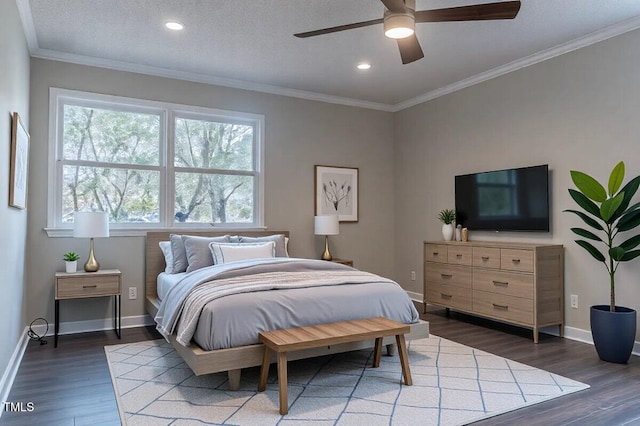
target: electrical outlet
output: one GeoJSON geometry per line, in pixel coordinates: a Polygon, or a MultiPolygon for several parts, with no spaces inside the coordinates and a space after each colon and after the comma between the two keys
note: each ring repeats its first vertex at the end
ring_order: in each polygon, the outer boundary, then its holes
{"type": "Polygon", "coordinates": [[[137,287],[129,287],[129,298],[130,300],[134,300],[137,299],[137,287]]]}
{"type": "Polygon", "coordinates": [[[414,281],[416,280],[416,273],[415,271],[411,271],[411,280],[414,281]]]}
{"type": "Polygon", "coordinates": [[[579,305],[578,304],[578,295],[571,295],[570,298],[571,304],[571,308],[578,309],[579,305]]]}

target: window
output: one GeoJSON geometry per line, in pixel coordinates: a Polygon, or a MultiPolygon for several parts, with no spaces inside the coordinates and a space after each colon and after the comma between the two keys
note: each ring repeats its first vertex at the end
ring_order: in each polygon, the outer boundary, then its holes
{"type": "Polygon", "coordinates": [[[217,226],[224,227],[261,227],[263,223],[263,174],[261,168],[264,156],[262,138],[265,120],[262,116],[55,89],[51,89],[51,136],[48,231],[55,234],[56,229],[68,230],[72,227],[74,211],[102,210],[109,214],[112,231],[156,228],[217,226]]]}

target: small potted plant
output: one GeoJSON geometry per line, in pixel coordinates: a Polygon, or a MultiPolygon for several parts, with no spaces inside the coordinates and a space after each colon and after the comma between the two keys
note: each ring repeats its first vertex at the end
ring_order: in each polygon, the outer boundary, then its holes
{"type": "Polygon", "coordinates": [[[77,270],[77,262],[79,258],[78,254],[74,252],[68,252],[63,255],[63,259],[65,262],[66,268],[66,272],[69,273],[75,273],[77,270]]]}
{"type": "Polygon", "coordinates": [[[443,237],[445,241],[452,241],[454,233],[454,228],[453,223],[456,218],[456,214],[455,210],[451,209],[443,209],[438,215],[438,219],[443,223],[442,227],[442,231],[443,237]]]}

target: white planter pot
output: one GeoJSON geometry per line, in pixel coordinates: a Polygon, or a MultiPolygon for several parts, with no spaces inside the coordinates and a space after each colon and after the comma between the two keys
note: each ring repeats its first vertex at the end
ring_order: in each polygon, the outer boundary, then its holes
{"type": "Polygon", "coordinates": [[[77,272],[77,260],[75,261],[65,261],[66,271],[68,273],[73,273],[77,272]]]}
{"type": "Polygon", "coordinates": [[[453,224],[443,224],[442,227],[442,231],[443,237],[445,241],[451,241],[453,240],[454,232],[454,228],[453,224]]]}

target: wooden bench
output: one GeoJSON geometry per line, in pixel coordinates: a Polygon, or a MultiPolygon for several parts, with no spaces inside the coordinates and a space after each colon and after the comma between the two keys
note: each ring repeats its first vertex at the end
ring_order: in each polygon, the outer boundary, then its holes
{"type": "Polygon", "coordinates": [[[377,368],[380,362],[383,337],[395,335],[405,384],[410,387],[412,383],[404,334],[410,332],[410,326],[385,318],[374,318],[339,322],[296,328],[277,330],[259,333],[259,338],[265,347],[259,382],[258,391],[265,391],[272,352],[277,354],[280,414],[284,415],[288,413],[287,360],[287,352],[351,342],[375,339],[374,357],[372,367],[377,368]]]}

